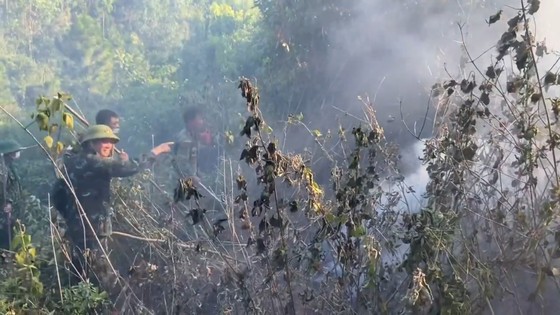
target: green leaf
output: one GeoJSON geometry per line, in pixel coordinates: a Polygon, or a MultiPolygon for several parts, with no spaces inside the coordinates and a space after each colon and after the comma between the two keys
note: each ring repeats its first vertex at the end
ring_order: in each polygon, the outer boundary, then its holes
{"type": "Polygon", "coordinates": [[[17,252],[15,255],[15,260],[17,264],[21,266],[25,265],[25,253],[23,252],[17,252]]]}
{"type": "Polygon", "coordinates": [[[270,126],[266,125],[263,128],[262,126],[262,131],[266,133],[270,134],[274,131],[273,130],[270,126]]]}
{"type": "Polygon", "coordinates": [[[319,130],[315,129],[317,130],[313,130],[312,133],[314,136],[315,137],[317,138],[322,137],[322,134],[319,130]]]}
{"type": "Polygon", "coordinates": [[[225,132],[225,138],[227,143],[231,145],[232,143],[233,145],[234,140],[234,136],[233,132],[232,132],[228,130],[228,131],[225,132]]]}
{"type": "Polygon", "coordinates": [[[32,247],[28,249],[28,253],[31,258],[35,258],[37,253],[35,248],[33,247],[32,247]]]}
{"type": "Polygon", "coordinates": [[[54,139],[49,135],[44,138],[44,141],[46,145],[49,149],[52,148],[54,141],[54,139]]]}
{"type": "Polygon", "coordinates": [[[74,129],[74,119],[72,115],[68,113],[63,113],[63,121],[70,130],[74,129]]]}
{"type": "Polygon", "coordinates": [[[303,112],[302,114],[300,111],[300,113],[296,115],[290,114],[288,117],[288,123],[295,123],[302,122],[304,118],[303,112]]]}
{"type": "Polygon", "coordinates": [[[353,230],[352,235],[354,237],[361,237],[366,235],[366,231],[364,227],[362,226],[358,226],[353,230]]]}

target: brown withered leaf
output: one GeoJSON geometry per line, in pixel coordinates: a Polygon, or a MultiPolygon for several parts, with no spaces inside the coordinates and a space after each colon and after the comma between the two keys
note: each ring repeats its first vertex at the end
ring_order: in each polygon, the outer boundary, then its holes
{"type": "Polygon", "coordinates": [[[527,13],[530,15],[532,15],[536,13],[540,8],[540,0],[528,0],[529,7],[527,13]]]}
{"type": "Polygon", "coordinates": [[[537,45],[535,53],[538,57],[542,57],[545,55],[543,54],[548,54],[548,51],[545,43],[543,42],[538,42],[537,45]]]}
{"type": "Polygon", "coordinates": [[[457,81],[453,80],[450,80],[443,84],[443,88],[447,89],[448,88],[452,88],[458,85],[457,81]]]}
{"type": "Polygon", "coordinates": [[[255,163],[258,159],[258,150],[259,148],[256,144],[249,149],[250,150],[244,149],[241,154],[240,159],[241,160],[245,159],[245,160],[247,164],[251,164],[255,163]]]}
{"type": "Polygon", "coordinates": [[[519,23],[520,23],[521,19],[522,16],[518,14],[518,15],[510,19],[507,23],[510,29],[516,28],[519,23]]]}
{"type": "Polygon", "coordinates": [[[214,224],[213,227],[213,233],[214,237],[216,237],[222,232],[225,230],[225,227],[220,224],[214,224]]]}
{"type": "Polygon", "coordinates": [[[497,49],[499,53],[496,59],[498,60],[498,61],[503,59],[503,57],[507,55],[509,50],[516,41],[516,30],[514,29],[503,33],[500,39],[497,44],[497,49]]]}
{"type": "Polygon", "coordinates": [[[531,101],[532,103],[536,103],[542,98],[542,94],[538,93],[535,93],[531,95],[531,101]]]}
{"type": "Polygon", "coordinates": [[[197,200],[203,196],[198,191],[195,186],[192,178],[188,178],[186,179],[180,179],[174,191],[174,202],[176,203],[183,200],[190,200],[193,196],[197,200]]]}
{"type": "Polygon", "coordinates": [[[247,183],[245,177],[241,175],[239,175],[236,179],[237,186],[238,190],[245,189],[247,188],[247,183]]]}
{"type": "Polygon", "coordinates": [[[239,195],[235,197],[234,202],[236,204],[240,204],[238,203],[244,202],[248,200],[248,196],[247,193],[244,192],[239,195]]]}
{"type": "Polygon", "coordinates": [[[461,86],[461,91],[466,94],[471,93],[474,89],[476,87],[476,83],[473,81],[469,81],[465,79],[463,79],[460,86],[461,86]]]}
{"type": "Polygon", "coordinates": [[[515,62],[517,67],[520,71],[526,67],[530,54],[529,46],[523,43],[519,45],[519,46],[516,50],[515,62]]]}
{"type": "Polygon", "coordinates": [[[493,24],[500,20],[503,10],[499,10],[497,13],[489,17],[490,18],[486,21],[488,24],[489,25],[493,24]]]}
{"type": "Polygon", "coordinates": [[[485,105],[489,105],[490,101],[489,94],[488,92],[483,92],[480,97],[480,101],[485,105]]]}
{"type": "Polygon", "coordinates": [[[558,84],[559,79],[558,75],[549,71],[550,72],[547,72],[544,78],[544,84],[547,85],[551,85],[558,84]]]}
{"type": "Polygon", "coordinates": [[[489,79],[494,79],[498,77],[501,74],[502,70],[501,68],[496,68],[492,66],[489,66],[487,69],[486,73],[485,73],[487,77],[491,78],[489,79]]]}
{"type": "Polygon", "coordinates": [[[256,127],[256,122],[255,117],[251,116],[249,117],[248,117],[242,130],[240,133],[240,136],[244,136],[245,134],[249,139],[251,136],[251,130],[255,125],[256,127]]]}
{"type": "Polygon", "coordinates": [[[205,212],[206,214],[206,209],[202,209],[196,208],[195,209],[191,209],[189,212],[189,214],[191,217],[194,225],[199,224],[202,219],[205,212]]]}
{"type": "Polygon", "coordinates": [[[508,81],[506,85],[506,89],[508,93],[515,93],[522,87],[523,83],[523,79],[518,77],[516,77],[509,80],[508,81]]]}

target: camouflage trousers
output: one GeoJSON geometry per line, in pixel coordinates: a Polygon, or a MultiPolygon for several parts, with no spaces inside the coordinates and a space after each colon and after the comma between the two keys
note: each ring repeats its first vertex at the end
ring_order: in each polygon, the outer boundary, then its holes
{"type": "Polygon", "coordinates": [[[75,275],[74,281],[83,281],[87,279],[92,283],[111,295],[118,287],[118,273],[114,271],[109,259],[107,251],[105,251],[100,248],[87,248],[84,250],[76,246],[72,250],[72,262],[75,275]]]}
{"type": "Polygon", "coordinates": [[[109,255],[108,240],[108,236],[112,233],[110,219],[104,216],[99,216],[94,218],[90,218],[90,223],[96,228],[96,234],[92,233],[89,226],[84,229],[81,222],[68,222],[68,228],[65,234],[71,246],[72,264],[68,269],[73,276],[72,282],[76,283],[87,279],[96,286],[102,290],[106,291],[113,300],[117,297],[121,290],[118,272],[115,267],[111,263],[109,255]]]}

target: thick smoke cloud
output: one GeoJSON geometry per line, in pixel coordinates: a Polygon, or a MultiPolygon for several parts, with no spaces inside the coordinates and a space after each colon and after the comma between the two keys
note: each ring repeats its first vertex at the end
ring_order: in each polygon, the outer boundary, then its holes
{"type": "MultiPolygon", "coordinates": [[[[476,6],[470,0],[417,2],[408,0],[386,1],[354,0],[352,9],[352,19],[336,27],[326,28],[330,42],[325,76],[328,82],[324,91],[327,104],[309,104],[306,119],[312,128],[336,130],[336,124],[341,123],[347,128],[356,126],[359,122],[351,116],[363,117],[363,104],[358,100],[358,96],[368,96],[373,103],[379,120],[389,141],[400,144],[404,159],[401,164],[401,171],[405,174],[415,171],[420,163],[414,154],[407,154],[418,141],[401,122],[401,113],[410,130],[421,138],[430,138],[435,107],[429,100],[430,89],[433,84],[453,76],[457,79],[468,65],[462,44],[462,39],[458,24],[463,25],[463,32],[470,54],[475,58],[493,47],[506,27],[505,23],[488,26],[485,21],[505,4],[513,5],[511,0],[478,1],[476,6]],[[321,111],[316,113],[320,105],[321,111]]],[[[301,130],[308,135],[297,135],[298,143],[292,144],[294,150],[300,151],[302,146],[313,146],[313,141],[306,131],[301,130]]],[[[491,55],[487,54],[477,60],[485,66],[491,55]]],[[[509,18],[505,12],[503,19],[509,18]]],[[[510,15],[516,13],[510,9],[510,15]]]]}
{"type": "MultiPolygon", "coordinates": [[[[334,81],[332,85],[339,107],[346,108],[355,113],[359,113],[360,105],[355,96],[367,94],[373,100],[381,123],[385,125],[387,135],[401,144],[408,144],[414,139],[400,122],[400,101],[405,121],[413,128],[416,121],[418,132],[426,112],[430,87],[437,81],[448,78],[447,72],[454,76],[460,73],[460,65],[464,57],[458,23],[464,25],[464,32],[471,54],[475,56],[494,45],[504,28],[499,26],[489,27],[484,21],[498,10],[498,2],[504,3],[508,1],[494,1],[494,6],[488,1],[485,6],[467,4],[468,1],[433,1],[416,4],[412,1],[372,1],[362,0],[357,3],[354,19],[346,26],[332,31],[333,44],[330,59],[329,70],[334,81]]],[[[430,136],[431,119],[421,136],[430,136]]]]}

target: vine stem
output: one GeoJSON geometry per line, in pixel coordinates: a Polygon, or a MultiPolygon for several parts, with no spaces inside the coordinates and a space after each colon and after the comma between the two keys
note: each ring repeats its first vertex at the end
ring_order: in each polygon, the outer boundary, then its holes
{"type": "MultiPolygon", "coordinates": [[[[295,306],[295,302],[292,288],[291,279],[291,274],[288,263],[289,259],[288,258],[288,250],[284,228],[283,222],[280,228],[280,233],[282,244],[282,246],[286,252],[285,251],[285,256],[286,262],[284,267],[286,274],[286,280],[288,287],[288,293],[290,297],[290,304],[291,314],[295,315],[296,313],[295,306]]],[[[272,183],[274,186],[274,198],[275,206],[279,221],[282,218],[279,205],[277,192],[276,187],[275,178],[272,183]]],[[[264,142],[260,128],[258,128],[257,131],[258,137],[264,150],[267,151],[267,147],[264,142]]]]}

